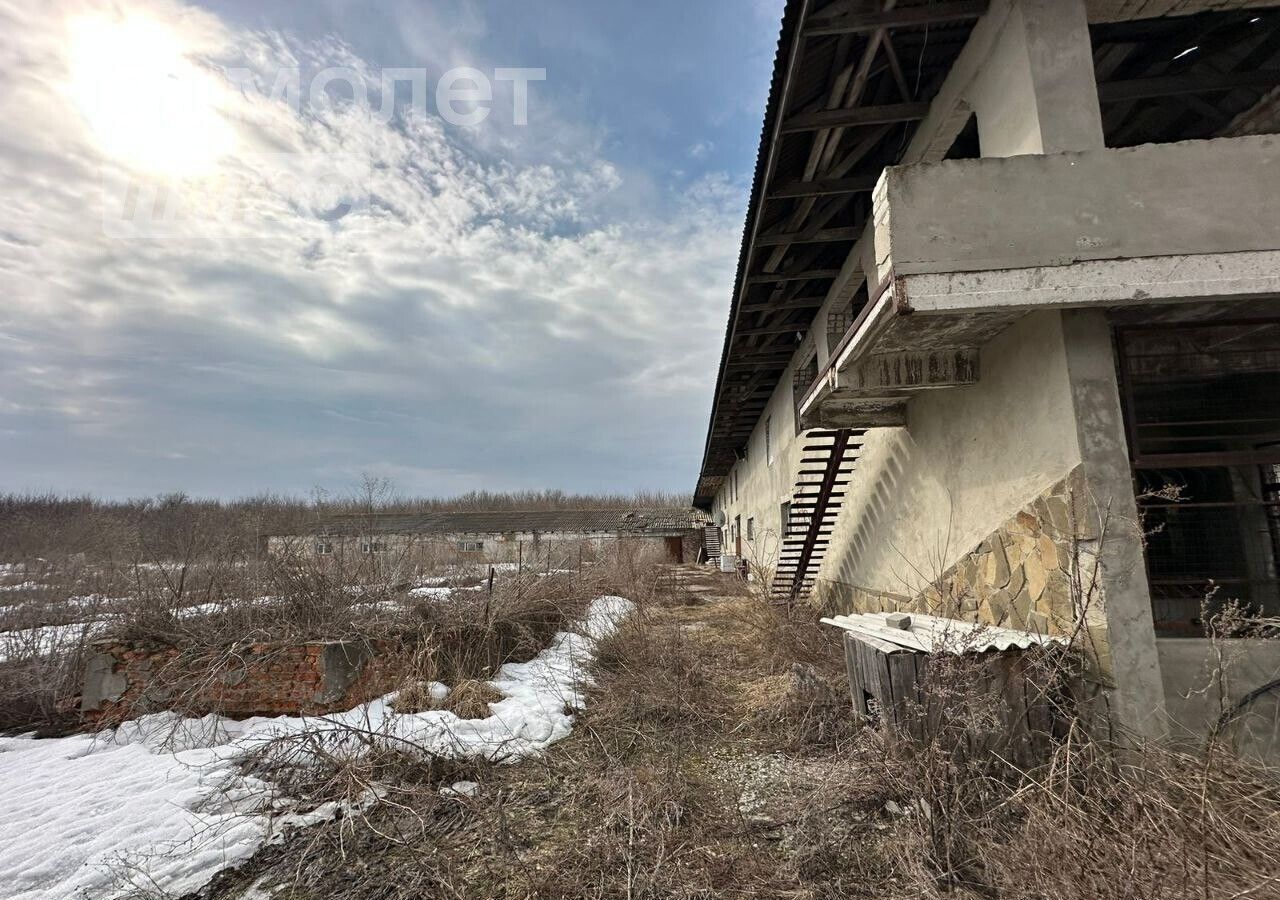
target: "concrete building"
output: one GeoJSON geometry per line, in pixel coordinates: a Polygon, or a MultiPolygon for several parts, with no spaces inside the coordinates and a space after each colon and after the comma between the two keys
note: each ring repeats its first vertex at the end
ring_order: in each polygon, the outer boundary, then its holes
{"type": "Polygon", "coordinates": [[[1232,642],[1228,651],[1242,660],[1223,697],[1193,694],[1210,672],[1200,604],[1236,598],[1260,613],[1280,612],[1280,137],[1280,12],[1273,3],[1185,0],[1010,0],[892,3],[792,0],[786,7],[695,505],[712,513],[729,549],[775,569],[774,590],[846,611],[910,609],[1086,638],[1093,681],[1116,721],[1142,734],[1202,728],[1225,707],[1280,676],[1280,653],[1271,642],[1232,642]]]}
{"type": "Polygon", "coordinates": [[[677,562],[696,562],[701,551],[707,517],[693,509],[618,509],[596,510],[554,509],[542,510],[449,511],[418,514],[380,514],[336,516],[321,521],[307,534],[271,536],[267,541],[268,552],[278,556],[287,554],[354,559],[373,557],[420,569],[457,562],[500,563],[523,563],[530,566],[564,567],[585,557],[589,562],[619,542],[650,550],[677,562]]]}

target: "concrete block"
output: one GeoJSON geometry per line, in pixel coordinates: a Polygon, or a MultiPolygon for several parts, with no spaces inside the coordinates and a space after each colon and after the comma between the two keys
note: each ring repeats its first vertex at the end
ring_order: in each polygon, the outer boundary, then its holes
{"type": "Polygon", "coordinates": [[[912,623],[912,618],[908,613],[890,613],[886,618],[886,622],[889,627],[904,630],[910,630],[912,623]]]}

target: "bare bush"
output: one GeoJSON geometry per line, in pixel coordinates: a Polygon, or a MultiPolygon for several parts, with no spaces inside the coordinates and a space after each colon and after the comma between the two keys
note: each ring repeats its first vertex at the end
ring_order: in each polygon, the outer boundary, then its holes
{"type": "Polygon", "coordinates": [[[588,726],[613,746],[632,745],[639,741],[657,741],[653,748],[687,746],[696,734],[707,732],[725,719],[726,711],[712,683],[711,668],[700,647],[677,630],[659,628],[640,614],[629,619],[615,634],[600,643],[596,655],[596,684],[590,689],[588,726]]]}

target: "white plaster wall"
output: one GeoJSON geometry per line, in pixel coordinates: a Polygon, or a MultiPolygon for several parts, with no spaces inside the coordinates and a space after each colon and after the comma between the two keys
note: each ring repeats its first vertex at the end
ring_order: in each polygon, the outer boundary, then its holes
{"type": "Polygon", "coordinates": [[[981,381],[976,385],[919,395],[908,408],[908,429],[882,429],[869,432],[819,577],[827,581],[872,590],[914,595],[979,543],[1022,506],[1070,472],[1081,460],[1071,399],[1060,313],[1037,311],[1008,329],[983,349],[981,381]]]}
{"type": "Polygon", "coordinates": [[[736,516],[741,516],[744,558],[769,567],[776,561],[780,545],[781,523],[781,504],[791,499],[802,456],[803,434],[796,435],[792,388],[794,369],[794,362],[782,375],[749,439],[746,460],[741,460],[735,465],[715,499],[713,510],[718,525],[723,522],[726,554],[735,552],[730,530],[736,516]],[[771,465],[767,460],[764,435],[767,422],[771,422],[774,461],[771,465]],[[749,542],[746,536],[748,518],[755,518],[756,539],[749,542]],[[735,474],[738,481],[737,500],[732,499],[735,474]]]}

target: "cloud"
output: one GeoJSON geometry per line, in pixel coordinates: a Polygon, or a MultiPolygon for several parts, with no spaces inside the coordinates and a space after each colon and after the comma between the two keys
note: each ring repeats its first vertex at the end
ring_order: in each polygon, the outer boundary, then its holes
{"type": "Polygon", "coordinates": [[[713,142],[709,141],[698,141],[691,145],[687,150],[687,154],[690,158],[699,160],[704,159],[711,153],[715,146],[713,142]]]}
{"type": "MultiPolygon", "coordinates": [[[[364,470],[395,473],[405,491],[448,491],[469,487],[688,488],[696,472],[741,224],[745,188],[721,176],[666,190],[638,207],[633,185],[644,177],[606,158],[595,141],[539,149],[507,122],[461,130],[405,102],[388,121],[349,102],[292,104],[268,91],[281,67],[342,65],[378,86],[380,72],[335,38],[306,42],[290,34],[239,29],[207,12],[173,2],[48,5],[0,1],[0,71],[10,89],[0,96],[0,172],[8,216],[0,244],[6,298],[0,308],[0,439],[8,488],[55,487],[124,495],[176,488],[225,495],[267,489],[299,491],[364,470]],[[165,46],[160,60],[132,60],[140,75],[135,97],[87,97],[71,35],[93,16],[116,23],[122,15],[165,46]],[[129,103],[152,101],[151,64],[195,85],[200,109],[186,111],[176,134],[160,109],[140,111],[129,103]],[[246,90],[223,76],[227,65],[250,69],[267,91],[246,90]],[[112,115],[125,115],[136,133],[108,141],[112,115]],[[205,128],[219,137],[217,160],[201,158],[205,128]],[[163,171],[169,159],[186,152],[182,172],[163,171]]],[[[99,48],[93,64],[109,63],[111,47],[99,48]]],[[[565,132],[589,127],[566,119],[565,132]]]]}

